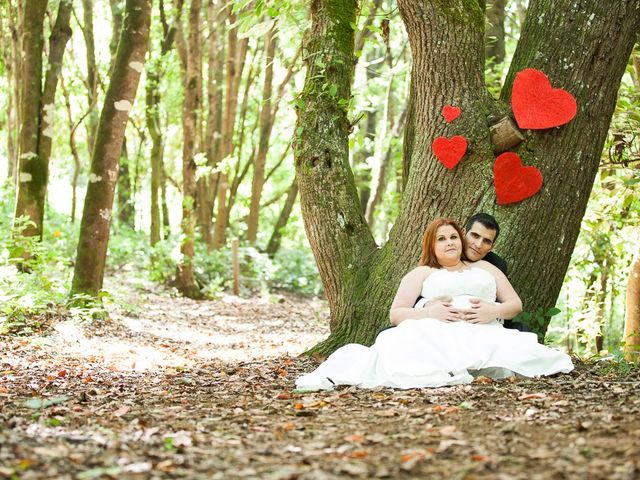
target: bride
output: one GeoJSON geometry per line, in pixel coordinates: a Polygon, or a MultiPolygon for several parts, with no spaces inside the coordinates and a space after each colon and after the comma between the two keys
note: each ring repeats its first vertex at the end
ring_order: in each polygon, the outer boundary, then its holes
{"type": "Polygon", "coordinates": [[[572,371],[573,366],[569,356],[538,343],[537,335],[504,328],[497,319],[511,319],[522,311],[521,300],[503,273],[487,261],[470,262],[465,259],[463,251],[463,236],[460,228],[449,218],[440,218],[431,223],[424,234],[420,264],[403,278],[390,310],[391,323],[398,327],[381,331],[372,347],[355,344],[345,345],[336,351],[314,371],[297,379],[296,388],[307,390],[331,389],[336,385],[356,385],[366,388],[381,386],[404,388],[435,387],[471,383],[474,376],[484,375],[498,380],[515,374],[531,377],[572,371]],[[458,321],[429,319],[429,308],[413,308],[414,303],[419,294],[428,299],[444,296],[452,296],[454,308],[475,312],[458,321]],[[480,302],[471,299],[485,300],[480,302]]]}

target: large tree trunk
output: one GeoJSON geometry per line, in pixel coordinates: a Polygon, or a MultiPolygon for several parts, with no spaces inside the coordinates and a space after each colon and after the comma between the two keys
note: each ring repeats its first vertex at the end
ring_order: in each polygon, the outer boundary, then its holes
{"type": "Polygon", "coordinates": [[[546,310],[555,304],[580,230],[580,226],[600,161],[602,150],[616,102],[618,89],[640,25],[640,12],[636,1],[628,0],[607,4],[594,0],[582,2],[540,0],[531,2],[521,36],[502,95],[504,101],[510,99],[512,82],[516,72],[527,67],[538,68],[545,72],[556,86],[563,86],[576,97],[579,112],[572,122],[558,129],[531,132],[519,149],[525,163],[535,165],[541,170],[544,178],[543,192],[513,207],[496,207],[492,191],[479,205],[479,209],[493,209],[505,233],[498,243],[499,252],[504,253],[510,264],[510,278],[523,300],[525,311],[532,311],[539,307],[546,310]],[[544,15],[545,22],[537,21],[544,15]]]}
{"type": "Polygon", "coordinates": [[[250,242],[255,243],[257,236],[259,221],[260,203],[265,176],[265,166],[269,143],[274,120],[271,115],[271,105],[273,74],[273,65],[275,54],[277,39],[275,25],[266,35],[265,40],[265,68],[260,117],[260,125],[258,151],[255,157],[252,181],[252,189],[249,214],[247,224],[247,238],[250,242]]]}
{"type": "Polygon", "coordinates": [[[640,249],[638,249],[631,267],[627,284],[626,301],[626,316],[624,332],[624,349],[625,359],[630,362],[632,361],[637,363],[640,359],[640,249]]]}
{"type": "Polygon", "coordinates": [[[184,295],[191,298],[201,298],[202,294],[195,281],[193,269],[193,264],[195,249],[195,235],[196,213],[195,209],[196,189],[196,165],[194,157],[198,147],[198,126],[199,118],[198,111],[201,101],[201,73],[199,68],[201,51],[201,37],[199,32],[200,24],[201,0],[192,0],[189,13],[189,28],[187,44],[182,62],[183,68],[183,75],[184,97],[182,114],[183,136],[182,167],[183,181],[182,225],[181,260],[177,268],[176,285],[179,291],[184,295]]]}
{"type": "Polygon", "coordinates": [[[91,169],[82,218],[71,295],[82,294],[97,297],[102,287],[112,213],[114,195],[118,174],[118,162],[121,152],[127,123],[143,68],[148,45],[151,4],[151,0],[126,0],[124,24],[118,45],[116,58],[99,123],[92,158],[91,169]]]}
{"type": "Polygon", "coordinates": [[[312,28],[307,55],[317,63],[309,64],[303,96],[304,109],[299,110],[295,153],[302,208],[307,232],[327,294],[331,312],[332,335],[316,349],[324,353],[347,342],[371,343],[378,328],[388,322],[388,310],[401,276],[418,263],[421,236],[430,221],[443,214],[462,221],[478,210],[496,214],[503,230],[497,248],[510,261],[511,278],[528,311],[554,306],[575,243],[615,104],[617,90],[640,23],[640,14],[635,1],[626,0],[605,5],[595,0],[576,3],[569,0],[533,0],[500,102],[492,99],[484,86],[484,16],[481,4],[462,0],[450,2],[398,0],[414,57],[404,147],[405,186],[400,213],[384,247],[376,250],[360,210],[347,160],[348,120],[336,101],[349,98],[348,86],[353,45],[351,33],[339,29],[351,20],[352,2],[317,0],[311,4],[312,28]],[[536,165],[546,181],[540,194],[514,205],[497,206],[493,187],[492,168],[495,159],[488,129],[488,119],[509,113],[511,87],[515,73],[527,67],[542,69],[554,84],[572,92],[580,109],[574,121],[558,129],[529,132],[518,151],[526,165],[536,165]],[[431,144],[436,136],[463,134],[470,144],[469,152],[453,172],[445,169],[432,153],[431,144]],[[445,103],[461,106],[462,117],[447,125],[440,113],[445,103]],[[335,100],[321,94],[324,82],[339,86],[335,100]]]}

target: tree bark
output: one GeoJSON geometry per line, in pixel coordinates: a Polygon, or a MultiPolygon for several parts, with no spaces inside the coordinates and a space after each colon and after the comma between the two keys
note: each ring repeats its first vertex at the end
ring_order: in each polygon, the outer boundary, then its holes
{"type": "Polygon", "coordinates": [[[116,182],[118,175],[118,162],[122,148],[126,126],[144,65],[145,56],[148,46],[151,5],[151,0],[126,0],[124,24],[118,45],[115,62],[99,123],[91,163],[91,171],[84,204],[71,295],[83,294],[96,298],[102,288],[116,182]]]}
{"type": "Polygon", "coordinates": [[[260,112],[260,125],[258,149],[253,166],[252,189],[249,214],[247,224],[247,238],[249,242],[254,243],[256,242],[259,223],[260,203],[265,177],[265,169],[266,159],[269,148],[269,142],[274,120],[271,115],[271,104],[273,76],[273,68],[277,39],[277,31],[275,26],[266,34],[265,41],[265,64],[261,111],[260,112]]]}
{"type": "Polygon", "coordinates": [[[162,227],[160,201],[163,172],[163,152],[164,148],[160,112],[160,84],[164,71],[163,66],[165,57],[173,47],[176,34],[176,26],[180,20],[182,14],[183,4],[182,0],[177,3],[174,21],[170,26],[166,21],[164,10],[164,2],[161,0],[159,6],[163,30],[163,37],[161,43],[159,58],[152,55],[147,69],[145,117],[147,130],[151,139],[150,165],[151,169],[150,194],[151,198],[150,207],[151,222],[150,229],[150,242],[152,246],[159,242],[162,237],[162,227]]]}
{"type": "Polygon", "coordinates": [[[86,48],[87,78],[86,82],[87,88],[87,94],[89,105],[89,111],[87,127],[87,145],[91,156],[94,147],[96,131],[98,127],[98,114],[97,110],[98,96],[98,72],[96,63],[94,31],[93,26],[93,0],[82,0],[83,12],[83,32],[86,48]]]}
{"type": "MultiPolygon", "coordinates": [[[[224,112],[223,116],[220,159],[222,160],[233,154],[233,137],[237,106],[237,95],[248,45],[248,39],[238,40],[236,23],[237,17],[232,11],[227,18],[229,23],[226,62],[225,99],[224,112]]],[[[218,173],[216,181],[217,197],[218,204],[212,242],[213,248],[218,249],[223,247],[226,241],[226,231],[228,220],[227,200],[228,182],[228,173],[224,169],[218,173]]]]}
{"type": "Polygon", "coordinates": [[[354,32],[351,26],[355,21],[357,3],[353,0],[314,0],[310,6],[312,24],[308,42],[305,46],[307,71],[305,84],[297,105],[297,120],[294,143],[294,158],[304,224],[325,289],[331,312],[331,336],[317,347],[317,351],[328,352],[341,345],[346,339],[367,343],[373,338],[376,327],[366,320],[385,316],[384,307],[375,301],[365,302],[363,287],[366,283],[371,259],[376,256],[376,246],[364,220],[348,158],[348,138],[350,126],[347,116],[347,104],[350,98],[354,61],[354,32]]]}
{"type": "Polygon", "coordinates": [[[7,157],[7,183],[14,182],[18,155],[17,144],[18,118],[17,111],[20,107],[19,98],[15,93],[17,89],[16,83],[19,67],[17,61],[17,57],[18,45],[17,47],[18,35],[15,23],[15,9],[10,2],[6,2],[6,8],[1,9],[1,13],[3,17],[0,21],[1,51],[2,49],[8,95],[6,107],[7,157]],[[6,27],[3,22],[4,18],[8,19],[6,27]]]}
{"type": "Polygon", "coordinates": [[[327,295],[331,313],[331,336],[314,350],[326,353],[347,342],[372,343],[379,328],[388,321],[388,310],[402,275],[417,264],[423,230],[434,218],[447,215],[462,221],[478,210],[496,215],[502,231],[497,248],[509,260],[512,281],[523,300],[525,311],[546,310],[554,305],[576,241],[616,99],[617,90],[640,24],[640,11],[633,0],[626,0],[605,5],[595,0],[576,3],[569,0],[531,0],[524,27],[500,102],[492,99],[484,85],[484,14],[480,3],[464,0],[450,2],[398,0],[413,54],[413,60],[403,160],[406,183],[400,211],[384,247],[377,249],[363,219],[347,160],[349,123],[340,105],[351,96],[348,90],[353,52],[352,30],[346,27],[353,19],[351,2],[318,0],[311,3],[312,31],[307,47],[308,71],[297,122],[295,154],[301,204],[306,230],[327,295]],[[542,192],[518,204],[497,207],[493,186],[492,167],[495,159],[488,129],[489,117],[508,114],[514,73],[528,67],[539,68],[549,76],[554,86],[568,89],[576,99],[580,110],[574,120],[561,128],[530,132],[517,151],[525,164],[540,168],[545,181],[542,192]],[[445,169],[432,153],[431,144],[436,136],[464,134],[471,148],[453,172],[445,169]],[[453,103],[462,108],[462,116],[450,125],[442,119],[442,106],[453,103]],[[338,85],[336,99],[323,94],[323,84],[338,85]]]}
{"type": "Polygon", "coordinates": [[[23,19],[22,29],[22,38],[23,54],[21,63],[22,79],[20,94],[21,102],[21,121],[19,135],[19,161],[18,190],[14,218],[14,227],[17,219],[23,216],[28,217],[33,223],[28,225],[21,234],[42,238],[43,200],[46,194],[47,169],[39,155],[39,144],[41,117],[42,81],[42,61],[44,41],[43,32],[43,25],[46,9],[47,0],[35,0],[26,3],[23,19]]]}
{"type": "MultiPolygon", "coordinates": [[[[221,2],[209,1],[207,8],[207,19],[209,27],[209,36],[207,44],[208,65],[207,88],[208,109],[205,138],[205,149],[207,156],[207,165],[213,169],[220,161],[222,129],[222,116],[224,77],[224,66],[225,44],[223,40],[225,31],[225,16],[221,2]]],[[[212,218],[216,192],[216,184],[215,179],[218,175],[208,174],[202,178],[202,191],[199,197],[200,203],[199,207],[200,223],[204,240],[208,250],[213,250],[213,240],[212,231],[213,225],[212,218]]]]}
{"type": "Polygon", "coordinates": [[[638,250],[632,263],[627,285],[626,298],[626,316],[624,332],[624,354],[627,361],[637,363],[640,359],[640,250],[638,250]]]}
{"type": "Polygon", "coordinates": [[[192,0],[190,7],[188,24],[189,28],[185,56],[182,62],[183,66],[183,79],[184,97],[182,114],[183,140],[182,160],[183,188],[182,219],[181,225],[183,238],[181,244],[181,251],[182,257],[176,271],[176,287],[184,295],[190,298],[201,298],[202,294],[194,278],[193,263],[195,250],[196,198],[196,165],[194,157],[197,152],[198,128],[199,117],[198,110],[201,103],[201,72],[199,68],[201,51],[200,21],[201,7],[201,0],[192,0]]]}
{"type": "Polygon", "coordinates": [[[67,118],[69,129],[69,145],[74,164],[71,188],[72,188],[72,199],[70,219],[71,223],[75,223],[77,203],[77,189],[81,166],[81,163],[75,138],[75,133],[80,123],[80,122],[74,124],[71,104],[70,93],[66,87],[63,78],[61,78],[61,86],[65,100],[65,105],[67,113],[67,118]]]}
{"type": "Polygon", "coordinates": [[[117,204],[118,210],[117,215],[119,224],[127,226],[132,229],[135,229],[135,215],[133,189],[130,167],[130,158],[126,135],[122,144],[121,156],[119,162],[117,188],[117,204]]]}
{"type": "MultiPolygon", "coordinates": [[[[512,82],[516,73],[526,67],[538,68],[546,73],[554,85],[564,87],[573,94],[578,104],[578,115],[569,124],[557,129],[528,132],[526,141],[517,148],[525,164],[538,166],[544,179],[543,192],[514,206],[496,207],[492,196],[486,194],[478,209],[494,210],[504,232],[498,244],[499,251],[505,254],[510,266],[510,279],[522,297],[525,311],[542,307],[545,311],[555,304],[580,230],[580,226],[599,165],[603,147],[616,102],[618,89],[640,25],[640,10],[632,0],[605,4],[594,0],[577,4],[568,0],[558,1],[541,0],[531,2],[518,46],[501,96],[503,101],[510,99],[512,82]],[[537,22],[542,15],[545,22],[537,22]]],[[[546,332],[547,320],[541,332],[546,332]]]]}

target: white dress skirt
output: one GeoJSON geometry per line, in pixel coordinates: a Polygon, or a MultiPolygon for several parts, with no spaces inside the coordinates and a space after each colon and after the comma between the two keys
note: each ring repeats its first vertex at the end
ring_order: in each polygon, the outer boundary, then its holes
{"type": "MultiPolygon", "coordinates": [[[[497,320],[484,324],[473,324],[465,322],[444,322],[430,318],[404,320],[396,327],[381,332],[371,347],[355,344],[348,344],[338,349],[314,371],[297,379],[296,388],[306,390],[330,389],[337,385],[355,385],[365,388],[384,386],[403,389],[425,387],[435,387],[471,383],[475,376],[482,375],[498,379],[516,374],[527,377],[533,377],[571,371],[573,367],[570,357],[566,354],[538,343],[536,334],[504,328],[497,320]]],[[[455,307],[469,307],[469,298],[479,298],[493,302],[496,298],[496,284],[493,275],[477,266],[460,271],[436,270],[425,279],[421,295],[427,299],[445,295],[452,296],[455,307]]]]}

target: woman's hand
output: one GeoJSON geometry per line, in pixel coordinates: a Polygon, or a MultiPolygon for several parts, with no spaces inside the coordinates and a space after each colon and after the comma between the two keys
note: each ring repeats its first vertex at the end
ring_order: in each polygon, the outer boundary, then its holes
{"type": "Polygon", "coordinates": [[[492,302],[488,302],[479,298],[472,298],[469,300],[470,304],[470,308],[460,312],[461,319],[469,323],[480,324],[488,323],[498,318],[498,308],[496,304],[492,302]]]}
{"type": "Polygon", "coordinates": [[[439,320],[445,322],[453,322],[460,321],[460,311],[453,306],[452,297],[448,296],[443,296],[441,297],[437,297],[429,301],[424,305],[425,317],[439,320]]]}

